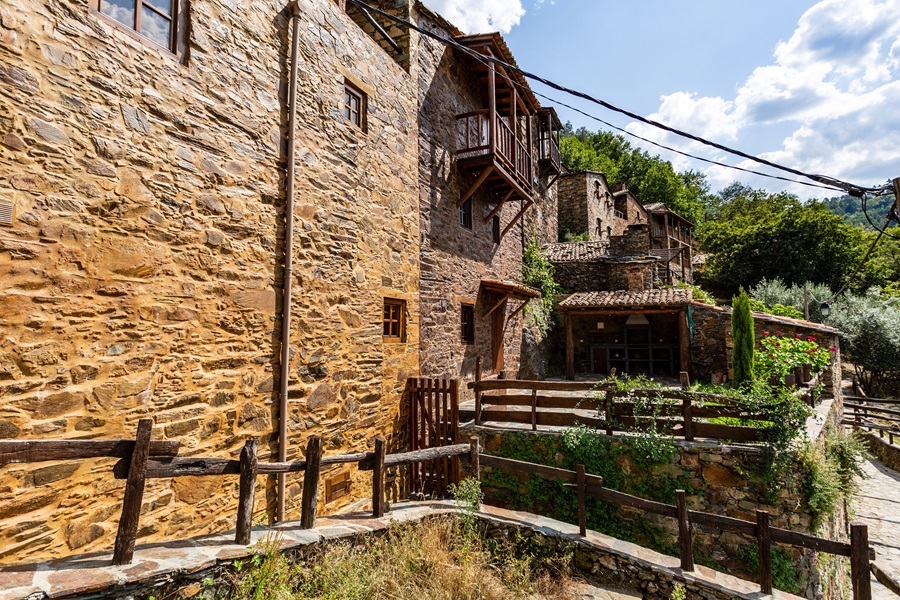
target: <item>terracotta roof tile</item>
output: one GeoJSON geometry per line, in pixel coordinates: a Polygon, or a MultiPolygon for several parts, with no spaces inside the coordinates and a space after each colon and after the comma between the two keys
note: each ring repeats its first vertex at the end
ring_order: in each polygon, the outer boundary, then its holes
{"type": "Polygon", "coordinates": [[[510,281],[489,279],[481,279],[481,286],[488,290],[502,293],[506,293],[516,297],[525,298],[535,298],[541,296],[541,291],[526,285],[510,281]]]}
{"type": "Polygon", "coordinates": [[[563,310],[571,309],[624,308],[685,306],[691,303],[691,291],[686,289],[654,289],[642,291],[628,291],[580,292],[572,294],[559,303],[559,308],[563,310]]]}

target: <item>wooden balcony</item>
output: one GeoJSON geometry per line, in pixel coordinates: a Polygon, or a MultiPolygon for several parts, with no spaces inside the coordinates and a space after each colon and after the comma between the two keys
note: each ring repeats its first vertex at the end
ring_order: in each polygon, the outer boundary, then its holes
{"type": "Polygon", "coordinates": [[[515,136],[505,119],[495,113],[492,128],[490,110],[486,109],[456,116],[460,143],[457,152],[458,167],[461,171],[468,172],[487,173],[481,184],[488,187],[502,198],[512,190],[515,197],[531,201],[533,190],[533,159],[526,144],[515,136]]]}
{"type": "Polygon", "coordinates": [[[554,109],[550,108],[542,108],[537,112],[538,126],[538,166],[543,175],[557,175],[561,173],[561,158],[559,138],[559,132],[562,127],[554,109]]]}

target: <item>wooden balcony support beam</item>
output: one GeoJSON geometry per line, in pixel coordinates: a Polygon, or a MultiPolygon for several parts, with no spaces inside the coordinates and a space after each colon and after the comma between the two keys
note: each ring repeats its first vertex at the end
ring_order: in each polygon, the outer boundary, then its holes
{"type": "Polygon", "coordinates": [[[462,195],[457,203],[457,208],[461,207],[475,192],[484,182],[493,171],[495,167],[493,165],[489,165],[478,177],[469,189],[462,195]]]}
{"type": "Polygon", "coordinates": [[[515,191],[514,189],[510,189],[510,191],[506,195],[494,208],[484,219],[484,223],[488,223],[502,208],[505,203],[510,200],[515,191]]]}
{"type": "Polygon", "coordinates": [[[527,200],[521,209],[508,225],[506,226],[501,234],[501,240],[517,222],[524,214],[527,210],[533,203],[531,200],[527,200]]]}

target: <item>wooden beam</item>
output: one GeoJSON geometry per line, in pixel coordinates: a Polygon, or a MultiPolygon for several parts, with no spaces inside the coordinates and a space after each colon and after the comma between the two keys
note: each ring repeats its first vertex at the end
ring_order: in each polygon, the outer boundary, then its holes
{"type": "Polygon", "coordinates": [[[565,316],[566,338],[566,376],[568,380],[574,380],[575,376],[574,363],[574,336],[573,332],[572,319],[571,315],[567,314],[565,316]]]}
{"type": "Polygon", "coordinates": [[[494,169],[494,165],[489,165],[479,176],[457,203],[457,208],[461,207],[475,192],[484,182],[494,169]]]}
{"type": "Polygon", "coordinates": [[[306,454],[306,462],[301,499],[301,510],[300,529],[311,529],[315,527],[317,514],[320,472],[323,454],[323,446],[321,436],[311,436],[308,440],[306,454]]]}
{"type": "Polygon", "coordinates": [[[515,191],[522,199],[530,202],[533,201],[531,193],[522,188],[513,176],[512,176],[499,164],[494,164],[494,168],[515,191]]]}
{"type": "Polygon", "coordinates": [[[506,226],[501,234],[501,240],[507,233],[517,222],[524,214],[527,210],[533,203],[531,200],[527,200],[525,204],[511,222],[506,226]]]}
{"type": "Polygon", "coordinates": [[[491,309],[484,314],[485,318],[489,316],[502,305],[511,297],[511,293],[507,292],[499,302],[494,305],[491,309]]]}
{"type": "Polygon", "coordinates": [[[488,85],[489,107],[489,148],[491,156],[496,153],[497,137],[497,109],[496,86],[496,71],[494,63],[488,63],[488,85]]]}
{"type": "Polygon", "coordinates": [[[563,308],[561,312],[574,316],[587,316],[610,315],[610,316],[621,315],[621,316],[635,314],[665,314],[674,315],[678,314],[679,309],[622,309],[618,310],[606,309],[593,309],[563,308]]]}
{"type": "Polygon", "coordinates": [[[680,365],[680,371],[686,373],[690,378],[691,370],[690,337],[687,315],[687,307],[684,310],[680,311],[678,316],[679,326],[679,343],[680,365]]]}
{"type": "MultiPolygon", "coordinates": [[[[123,439],[107,440],[8,440],[0,441],[0,465],[12,463],[25,463],[58,460],[85,459],[106,457],[129,458],[133,452],[136,441],[123,439]]],[[[177,457],[181,442],[173,440],[150,441],[149,457],[177,457]]]]}
{"type": "Polygon", "coordinates": [[[235,544],[244,545],[249,545],[251,540],[252,518],[255,499],[256,478],[258,471],[258,439],[251,438],[246,441],[240,456],[240,462],[241,470],[239,484],[239,501],[235,540],[235,544]]]}
{"type": "Polygon", "coordinates": [[[515,191],[515,189],[511,189],[506,195],[484,219],[484,223],[488,223],[502,208],[505,203],[509,200],[515,191]]]}

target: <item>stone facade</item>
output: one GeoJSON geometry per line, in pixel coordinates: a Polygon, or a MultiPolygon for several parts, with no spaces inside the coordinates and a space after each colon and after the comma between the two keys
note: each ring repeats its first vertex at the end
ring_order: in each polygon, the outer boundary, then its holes
{"type": "MultiPolygon", "coordinates": [[[[731,352],[733,345],[731,337],[731,307],[715,307],[695,301],[690,307],[694,328],[691,344],[692,378],[699,381],[721,380],[730,380],[732,375],[731,366],[731,352]]],[[[815,337],[820,346],[826,348],[834,347],[831,369],[825,372],[822,379],[825,386],[825,394],[842,400],[841,382],[842,376],[839,334],[837,330],[820,324],[761,313],[753,313],[755,334],[757,344],[763,338],[766,331],[773,334],[776,330],[790,336],[799,335],[815,337]]]]}
{"type": "MultiPolygon", "coordinates": [[[[533,235],[542,241],[552,234],[540,218],[555,210],[554,194],[547,188],[548,178],[544,176],[535,190],[537,214],[519,220],[497,244],[492,237],[492,223],[486,219],[500,199],[482,186],[472,196],[472,227],[461,226],[457,202],[472,184],[472,180],[458,170],[454,158],[459,145],[456,116],[485,108],[486,86],[458,52],[434,40],[420,39],[418,55],[419,99],[419,174],[421,249],[420,303],[421,311],[421,372],[423,376],[471,380],[475,372],[476,358],[481,357],[485,374],[504,370],[512,374],[519,374],[526,312],[515,312],[522,300],[512,298],[488,317],[484,316],[503,298],[503,293],[484,290],[480,280],[487,279],[522,283],[522,250],[533,235]],[[461,333],[461,311],[463,305],[474,306],[474,341],[463,341],[461,333]],[[502,328],[502,366],[494,364],[494,330],[502,328]]],[[[418,25],[446,36],[455,34],[441,20],[423,10],[418,13],[418,25]]],[[[499,212],[501,231],[516,217],[522,207],[521,202],[506,202],[499,212]]],[[[460,385],[461,397],[471,393],[465,386],[460,385]]]]}
{"type": "MultiPolygon", "coordinates": [[[[238,0],[192,0],[187,10],[189,38],[181,60],[90,11],[86,0],[8,0],[0,9],[0,198],[14,201],[19,218],[13,227],[0,229],[0,320],[0,437],[28,439],[133,438],[138,418],[152,417],[155,438],[181,440],[182,454],[236,458],[246,437],[260,436],[262,461],[276,451],[282,265],[287,71],[291,32],[285,6],[238,0]]],[[[376,434],[395,435],[405,378],[418,374],[419,333],[418,80],[332,0],[305,0],[298,4],[300,32],[293,311],[289,395],[289,459],[298,459],[309,434],[323,435],[327,453],[364,449],[376,434]],[[382,342],[382,304],[385,297],[405,300],[407,328],[402,344],[382,342]],[[342,116],[345,80],[368,95],[365,132],[342,116]]],[[[0,473],[0,561],[15,561],[111,548],[124,484],[111,478],[111,460],[4,466],[0,473]]],[[[237,478],[153,480],[147,487],[139,544],[233,528],[237,478]]],[[[288,476],[288,516],[299,515],[299,476],[288,476]]],[[[256,518],[266,518],[266,499],[259,500],[256,518]]]]}
{"type": "Polygon", "coordinates": [[[634,224],[647,224],[648,215],[635,196],[626,190],[613,194],[605,177],[602,173],[587,171],[562,175],[557,182],[559,209],[559,226],[561,234],[565,232],[584,237],[589,240],[608,241],[613,237],[623,235],[627,227],[634,224]]]}

